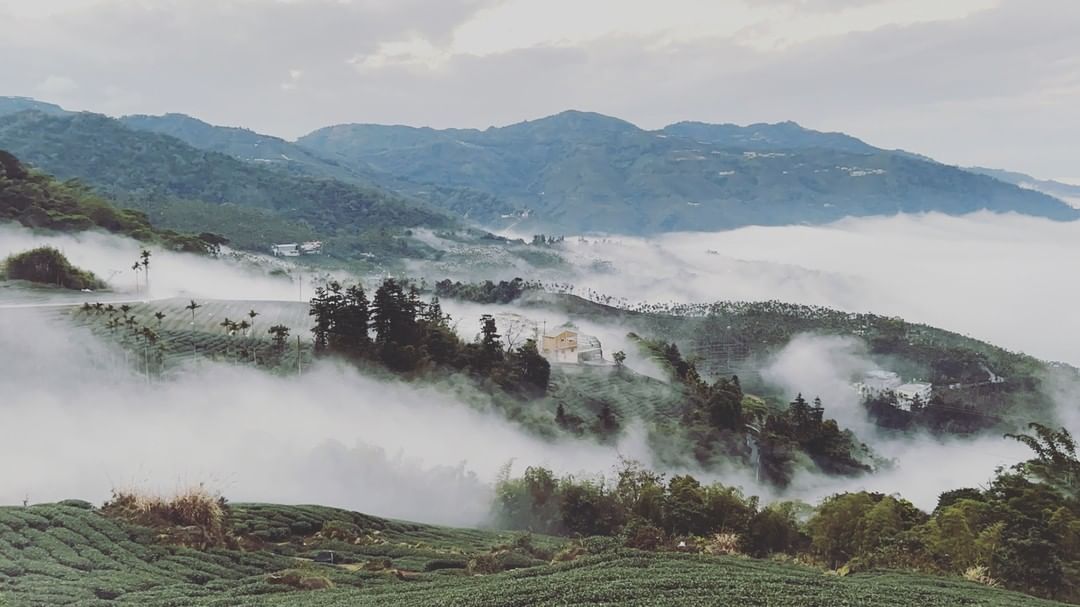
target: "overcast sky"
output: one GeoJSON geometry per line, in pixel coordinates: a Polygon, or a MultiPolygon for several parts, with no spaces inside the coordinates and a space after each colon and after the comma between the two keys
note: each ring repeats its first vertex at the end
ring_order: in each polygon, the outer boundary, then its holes
{"type": "Polygon", "coordinates": [[[217,124],[243,126],[290,139],[327,124],[350,122],[483,127],[536,118],[570,108],[613,114],[650,129],[680,120],[745,123],[793,120],[816,129],[846,131],[879,146],[917,151],[949,163],[1009,168],[1051,178],[1080,178],[1080,0],[435,0],[0,0],[0,95],[24,95],[109,114],[183,112],[217,124]]]}

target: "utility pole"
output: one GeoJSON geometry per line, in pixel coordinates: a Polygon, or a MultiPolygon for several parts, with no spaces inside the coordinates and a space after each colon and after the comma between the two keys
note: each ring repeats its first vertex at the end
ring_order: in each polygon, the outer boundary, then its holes
{"type": "Polygon", "coordinates": [[[296,352],[297,356],[297,362],[298,376],[302,375],[301,349],[301,339],[299,335],[297,335],[297,348],[296,352]]]}

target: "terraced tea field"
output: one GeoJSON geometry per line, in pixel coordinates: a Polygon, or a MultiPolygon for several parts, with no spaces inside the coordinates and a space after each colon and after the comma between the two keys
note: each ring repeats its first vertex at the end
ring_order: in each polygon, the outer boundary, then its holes
{"type": "MultiPolygon", "coordinates": [[[[556,565],[528,555],[511,545],[517,537],[507,533],[443,528],[388,520],[329,508],[310,506],[233,505],[232,528],[243,539],[243,548],[200,550],[159,543],[156,531],[112,520],[82,503],[0,508],[0,601],[17,606],[56,605],[94,607],[113,605],[166,606],[192,605],[225,606],[456,606],[515,607],[523,605],[744,606],[952,607],[957,606],[1035,607],[1061,605],[958,580],[892,573],[828,576],[817,570],[762,560],[599,548],[604,542],[585,542],[593,553],[556,565]],[[482,576],[468,566],[480,555],[517,555],[507,571],[482,576]],[[317,562],[312,558],[334,550],[335,563],[317,562]],[[290,580],[317,580],[311,584],[289,585],[290,580]]],[[[554,552],[563,540],[533,536],[531,550],[554,552]]]]}
{"type": "MultiPolygon", "coordinates": [[[[175,298],[144,303],[130,303],[126,314],[140,326],[150,327],[157,335],[159,340],[154,346],[154,364],[166,369],[189,360],[194,357],[247,363],[253,361],[263,364],[270,362],[295,366],[297,342],[295,337],[300,336],[300,350],[305,362],[310,362],[310,322],[307,305],[299,302],[265,301],[201,300],[192,321],[191,311],[186,308],[191,300],[175,298]],[[276,325],[284,325],[291,330],[284,356],[274,351],[268,329],[276,325]],[[252,325],[249,329],[228,331],[222,324],[227,319],[235,322],[246,321],[252,325]],[[253,310],[258,313],[253,319],[248,314],[253,310]],[[155,317],[159,313],[165,315],[160,319],[155,317]]],[[[142,355],[144,344],[140,337],[122,325],[110,328],[108,322],[110,318],[122,316],[118,304],[113,304],[112,313],[106,309],[87,310],[81,305],[55,309],[57,313],[70,319],[79,325],[91,328],[94,332],[117,340],[142,355]]]]}
{"type": "Polygon", "coordinates": [[[549,393],[554,402],[563,404],[567,413],[592,421],[606,402],[621,419],[638,418],[653,421],[661,421],[678,416],[684,401],[680,388],[626,369],[620,370],[613,367],[593,367],[573,365],[553,365],[549,393]]]}

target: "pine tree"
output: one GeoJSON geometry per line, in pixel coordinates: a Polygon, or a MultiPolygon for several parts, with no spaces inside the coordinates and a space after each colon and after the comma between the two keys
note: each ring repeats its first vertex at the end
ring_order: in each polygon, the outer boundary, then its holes
{"type": "Polygon", "coordinates": [[[326,290],[322,287],[317,287],[314,296],[310,301],[309,315],[314,317],[315,323],[311,330],[313,334],[313,349],[316,354],[323,354],[327,352],[329,344],[329,337],[332,325],[331,311],[328,302],[328,296],[326,290]]]}

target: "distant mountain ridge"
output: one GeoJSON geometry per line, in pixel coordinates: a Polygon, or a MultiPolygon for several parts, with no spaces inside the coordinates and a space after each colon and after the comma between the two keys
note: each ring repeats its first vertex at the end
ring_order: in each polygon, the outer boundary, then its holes
{"type": "Polygon", "coordinates": [[[64,179],[76,178],[123,203],[147,211],[154,223],[175,229],[219,232],[242,246],[266,248],[273,240],[312,237],[341,239],[342,247],[359,251],[395,250],[407,256],[398,239],[413,227],[444,228],[459,226],[454,217],[374,188],[367,188],[343,181],[292,175],[217,152],[197,149],[171,136],[132,129],[115,119],[92,113],[47,114],[36,111],[24,111],[0,116],[0,148],[9,149],[26,162],[64,179]]]}
{"type": "Polygon", "coordinates": [[[1073,207],[1080,209],[1080,185],[1065,183],[1059,181],[1039,179],[1023,173],[979,167],[967,167],[968,171],[989,176],[1002,181],[1016,185],[1022,188],[1035,190],[1059,199],[1073,207]]]}
{"type": "Polygon", "coordinates": [[[417,183],[437,183],[487,192],[522,211],[512,219],[519,230],[575,232],[587,231],[642,234],[672,231],[705,231],[751,225],[778,225],[827,222],[850,216],[929,212],[964,214],[981,210],[1016,212],[1059,219],[1076,219],[1080,214],[1057,199],[900,151],[881,150],[845,134],[812,132],[793,123],[744,127],[681,122],[658,131],[647,131],[619,119],[588,112],[568,111],[547,118],[487,129],[437,129],[359,124],[325,127],[299,139],[297,143],[342,163],[357,162],[417,183]]]}
{"type": "MultiPolygon", "coordinates": [[[[437,208],[491,229],[512,228],[522,232],[648,234],[672,231],[706,231],[752,225],[820,224],[850,216],[935,212],[958,215],[983,210],[1020,213],[1062,220],[1080,219],[1080,213],[1046,187],[1036,187],[977,169],[968,171],[904,151],[880,149],[847,134],[819,132],[791,122],[743,126],[684,121],[650,132],[618,118],[572,109],[546,118],[486,129],[438,129],[397,125],[349,124],[321,128],[293,142],[240,128],[215,126],[182,114],[124,116],[118,120],[130,129],[172,136],[199,150],[220,153],[258,167],[304,179],[329,180],[384,190],[437,208]]],[[[0,99],[0,115],[30,108],[54,114],[63,109],[24,98],[0,99]]]]}

